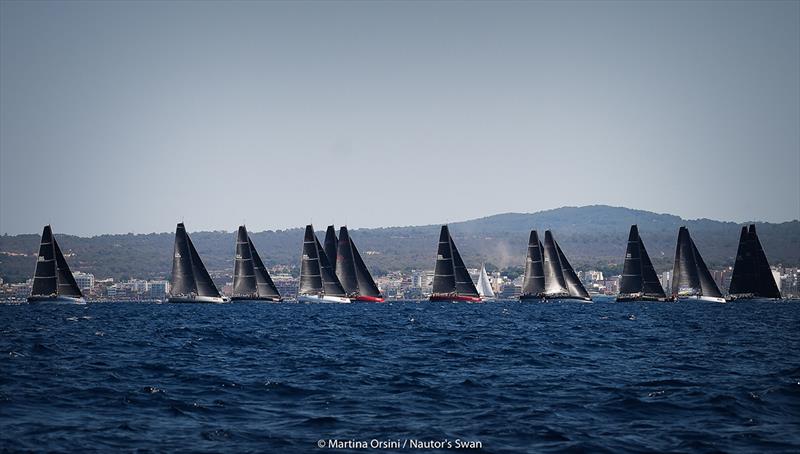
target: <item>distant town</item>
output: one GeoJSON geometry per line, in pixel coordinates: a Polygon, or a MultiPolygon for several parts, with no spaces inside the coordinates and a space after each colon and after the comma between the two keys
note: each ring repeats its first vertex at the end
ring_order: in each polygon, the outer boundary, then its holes
{"type": "MultiPolygon", "coordinates": [[[[169,290],[169,281],[136,279],[116,281],[112,278],[99,277],[76,270],[72,275],[88,300],[115,302],[136,302],[165,301],[169,290]]],[[[388,300],[412,300],[425,299],[430,295],[434,271],[430,270],[395,271],[375,278],[377,284],[388,300]]],[[[614,296],[618,293],[620,276],[607,274],[601,271],[592,270],[578,271],[578,275],[590,294],[614,296]]],[[[501,270],[488,273],[491,285],[498,299],[513,299],[520,296],[523,276],[514,273],[510,276],[501,270]]],[[[772,267],[772,275],[785,298],[800,298],[800,268],[772,267]]],[[[283,265],[271,267],[270,273],[283,298],[291,299],[296,296],[300,278],[293,276],[295,268],[283,265]]],[[[7,302],[25,301],[31,291],[32,278],[23,283],[5,283],[0,277],[0,300],[7,302]]],[[[233,277],[230,271],[210,270],[212,276],[224,294],[231,294],[233,277]]],[[[730,284],[733,268],[728,267],[710,271],[720,289],[726,292],[730,284]]],[[[665,290],[672,287],[672,271],[665,271],[659,274],[659,279],[665,290]]],[[[478,278],[480,269],[468,269],[475,283],[478,278]]]]}

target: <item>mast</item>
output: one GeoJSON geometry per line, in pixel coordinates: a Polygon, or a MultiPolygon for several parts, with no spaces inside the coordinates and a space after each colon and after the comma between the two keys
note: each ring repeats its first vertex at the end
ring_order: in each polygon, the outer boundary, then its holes
{"type": "Polygon", "coordinates": [[[734,295],[747,294],[751,294],[755,295],[758,291],[756,287],[755,256],[754,258],[752,237],[745,225],[741,229],[739,242],[733,271],[729,289],[729,294],[734,295]]]}
{"type": "Polygon", "coordinates": [[[64,296],[82,298],[83,296],[74,278],[54,236],[53,238],[53,244],[56,260],[56,271],[58,287],[57,292],[59,296],[64,296]]]}
{"type": "Polygon", "coordinates": [[[522,288],[522,295],[542,295],[545,291],[545,280],[542,257],[542,246],[536,230],[531,230],[529,239],[524,278],[522,288]]]}
{"type": "Polygon", "coordinates": [[[351,237],[349,239],[349,243],[354,259],[354,265],[358,288],[359,295],[377,298],[381,298],[382,296],[378,288],[366,266],[351,237]]]}
{"type": "Polygon", "coordinates": [[[178,223],[176,229],[173,258],[173,264],[170,285],[170,296],[187,295],[197,292],[193,273],[192,258],[188,244],[188,239],[185,228],[183,223],[178,223]]]}
{"type": "Polygon", "coordinates": [[[55,253],[52,230],[50,225],[46,225],[43,229],[37,261],[33,279],[31,296],[47,296],[56,295],[58,291],[58,283],[56,273],[56,264],[55,253]]]}
{"type": "Polygon", "coordinates": [[[484,265],[482,265],[481,271],[478,279],[477,288],[478,292],[481,297],[490,298],[494,298],[495,296],[484,265]]]}
{"type": "Polygon", "coordinates": [[[257,288],[257,293],[259,297],[266,298],[276,298],[280,300],[281,296],[276,286],[270,276],[252,241],[248,235],[247,239],[253,262],[254,272],[257,288]]]}
{"type": "Polygon", "coordinates": [[[305,294],[323,294],[323,288],[316,237],[313,230],[313,225],[306,225],[301,260],[301,269],[298,293],[302,295],[305,294]]]}
{"type": "Polygon", "coordinates": [[[186,235],[186,240],[191,258],[192,271],[197,291],[197,295],[207,297],[222,297],[212,280],[193,244],[187,233],[186,235]]]}
{"type": "Polygon", "coordinates": [[[587,291],[579,279],[573,268],[570,264],[557,242],[554,241],[562,267],[562,271],[568,290],[570,296],[579,298],[590,299],[590,297],[587,291]]]}
{"type": "Polygon", "coordinates": [[[688,291],[695,292],[700,288],[700,284],[692,241],[687,228],[682,226],[679,231],[674,264],[673,269],[672,294],[675,296],[684,293],[688,291]]]}
{"type": "Polygon", "coordinates": [[[694,243],[690,237],[691,246],[694,254],[695,262],[697,265],[697,273],[700,285],[700,291],[702,296],[717,297],[723,297],[709,270],[694,243]]]}
{"type": "Polygon", "coordinates": [[[448,226],[444,224],[441,228],[437,254],[437,260],[435,265],[434,276],[432,287],[433,294],[446,294],[455,292],[456,288],[452,251],[448,226]]]}
{"type": "Polygon", "coordinates": [[[628,295],[641,293],[643,292],[642,259],[641,261],[640,242],[637,225],[632,225],[630,229],[622,275],[620,280],[619,289],[620,294],[628,295]]]}
{"type": "Polygon", "coordinates": [[[641,237],[639,235],[639,250],[641,255],[642,271],[642,293],[649,296],[653,296],[659,298],[666,298],[665,293],[652,264],[641,237]]]}
{"type": "Polygon", "coordinates": [[[557,295],[569,294],[565,281],[559,255],[556,246],[553,236],[550,230],[545,230],[545,236],[543,262],[543,266],[545,281],[545,294],[559,296],[557,295]]]}
{"type": "Polygon", "coordinates": [[[336,265],[336,274],[345,291],[349,295],[359,293],[359,283],[356,275],[355,262],[353,251],[348,231],[346,226],[341,226],[339,233],[339,242],[337,250],[336,265]]]}
{"type": "Polygon", "coordinates": [[[325,295],[346,297],[346,295],[342,286],[335,274],[332,266],[328,260],[327,255],[323,249],[315,235],[313,235],[318,252],[320,272],[324,293],[325,295]]]}
{"type": "Polygon", "coordinates": [[[238,229],[235,251],[235,265],[234,269],[233,296],[244,297],[257,296],[258,292],[251,249],[247,232],[245,226],[241,225],[238,229]]]}
{"type": "Polygon", "coordinates": [[[751,224],[748,232],[752,242],[752,248],[755,261],[755,270],[757,295],[766,298],[781,298],[780,291],[773,275],[762,246],[756,232],[755,225],[751,224]]]}
{"type": "Polygon", "coordinates": [[[324,244],[324,251],[334,273],[336,272],[337,263],[337,246],[338,240],[336,236],[335,229],[333,225],[329,225],[327,228],[324,244]]]}
{"type": "Polygon", "coordinates": [[[451,237],[450,238],[450,244],[453,256],[453,263],[455,279],[455,287],[457,295],[472,296],[479,297],[478,292],[460,255],[460,254],[451,237]]]}

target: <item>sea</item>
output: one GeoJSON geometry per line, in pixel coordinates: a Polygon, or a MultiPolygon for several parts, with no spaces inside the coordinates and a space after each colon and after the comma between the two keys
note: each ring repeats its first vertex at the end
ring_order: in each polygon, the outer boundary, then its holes
{"type": "Polygon", "coordinates": [[[0,452],[67,452],[411,452],[632,452],[800,452],[800,301],[712,303],[618,303],[601,299],[592,304],[573,302],[527,303],[500,301],[483,304],[408,302],[351,305],[243,303],[220,304],[91,303],[86,305],[0,304],[0,452]]]}

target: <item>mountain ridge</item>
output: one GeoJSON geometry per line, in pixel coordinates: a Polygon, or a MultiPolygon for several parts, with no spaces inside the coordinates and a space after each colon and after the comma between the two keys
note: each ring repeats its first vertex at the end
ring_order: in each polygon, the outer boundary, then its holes
{"type": "MultiPolygon", "coordinates": [[[[735,257],[741,223],[704,219],[687,220],[675,215],[606,205],[590,205],[578,207],[563,207],[531,213],[501,213],[474,219],[449,223],[451,231],[468,266],[475,267],[486,262],[489,269],[508,268],[519,270],[523,266],[529,231],[551,229],[573,265],[578,269],[597,269],[617,273],[623,259],[630,224],[638,224],[645,244],[658,271],[671,268],[678,227],[687,226],[710,267],[731,266],[735,257]]],[[[172,263],[173,232],[142,234],[108,234],[85,237],[56,234],[62,249],[68,252],[71,269],[94,273],[98,277],[158,279],[168,278],[172,263]]],[[[379,275],[389,271],[433,268],[439,224],[351,229],[352,235],[373,273],[379,275]]],[[[32,275],[39,238],[39,233],[0,236],[0,277],[9,282],[23,281],[32,275]]],[[[800,266],[800,220],[777,223],[754,222],[772,265],[800,266]]],[[[303,228],[251,231],[251,236],[267,265],[288,265],[295,273],[299,260],[303,228]]],[[[234,231],[200,231],[189,233],[208,268],[222,275],[233,267],[234,231]]]]}

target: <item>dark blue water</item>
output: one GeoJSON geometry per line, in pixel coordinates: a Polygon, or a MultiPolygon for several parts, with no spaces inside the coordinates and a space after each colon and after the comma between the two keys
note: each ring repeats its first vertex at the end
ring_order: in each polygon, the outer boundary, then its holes
{"type": "Polygon", "coordinates": [[[262,304],[190,305],[105,303],[84,306],[0,305],[0,451],[93,451],[125,450],[234,452],[343,452],[316,446],[319,439],[438,442],[460,440],[481,441],[484,452],[636,452],[645,451],[716,452],[800,452],[800,303],[588,304],[572,303],[526,304],[510,302],[479,305],[414,303],[331,305],[262,304]]]}

